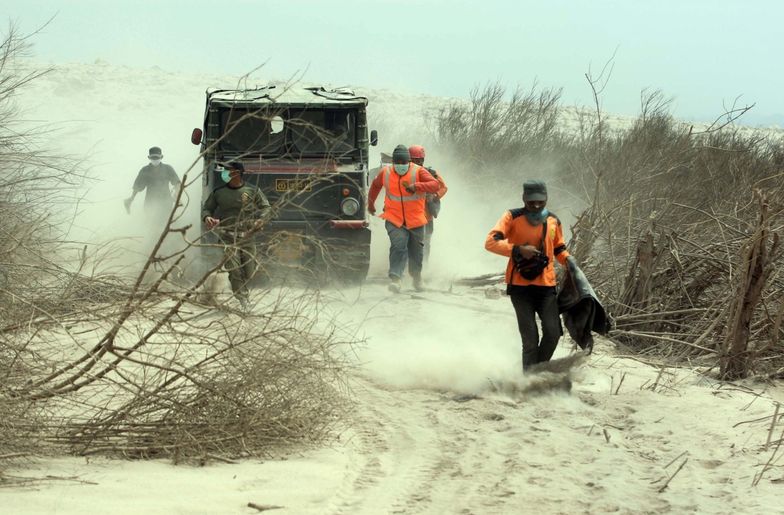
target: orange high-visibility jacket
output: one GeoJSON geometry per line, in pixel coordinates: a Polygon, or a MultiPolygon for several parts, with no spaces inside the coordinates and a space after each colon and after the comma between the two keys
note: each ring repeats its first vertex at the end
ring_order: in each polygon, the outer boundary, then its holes
{"type": "Polygon", "coordinates": [[[392,164],[382,167],[370,188],[368,202],[373,205],[382,186],[385,191],[384,210],[380,217],[399,227],[414,229],[428,224],[425,212],[425,193],[436,193],[441,185],[425,168],[410,162],[406,173],[401,176],[395,172],[392,164]],[[403,181],[415,187],[415,193],[409,193],[403,185],[403,181]]]}
{"type": "Polygon", "coordinates": [[[532,226],[525,216],[526,211],[522,208],[507,210],[486,238],[485,247],[490,252],[509,257],[506,270],[506,284],[524,286],[528,285],[547,286],[557,286],[554,262],[556,258],[562,266],[566,266],[566,259],[569,255],[564,242],[561,224],[557,217],[551,213],[547,218],[547,229],[543,247],[543,252],[549,257],[549,263],[542,273],[533,280],[524,279],[517,271],[512,260],[512,249],[518,245],[531,245],[539,249],[542,241],[543,229],[541,225],[532,226]]]}

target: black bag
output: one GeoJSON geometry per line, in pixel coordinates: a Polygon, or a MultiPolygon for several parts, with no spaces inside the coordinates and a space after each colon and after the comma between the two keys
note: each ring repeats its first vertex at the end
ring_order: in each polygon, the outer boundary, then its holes
{"type": "Polygon", "coordinates": [[[549,257],[541,253],[527,260],[519,256],[515,263],[515,267],[522,277],[528,280],[532,280],[538,277],[545,269],[549,263],[549,257]]]}
{"type": "Polygon", "coordinates": [[[512,256],[515,268],[522,277],[527,280],[532,280],[538,277],[545,269],[549,263],[549,258],[544,252],[544,243],[547,233],[547,218],[543,223],[543,233],[539,248],[540,253],[529,259],[523,258],[516,245],[513,251],[512,256]]]}

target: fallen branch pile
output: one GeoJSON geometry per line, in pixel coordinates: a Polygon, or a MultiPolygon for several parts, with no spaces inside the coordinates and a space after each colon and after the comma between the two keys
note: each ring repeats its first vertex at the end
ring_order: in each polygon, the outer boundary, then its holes
{"type": "Polygon", "coordinates": [[[784,277],[779,272],[784,261],[779,240],[784,227],[784,189],[781,182],[784,147],[781,141],[743,135],[732,128],[700,134],[673,121],[666,111],[666,103],[655,103],[653,98],[635,124],[624,134],[605,140],[583,169],[571,172],[593,182],[594,199],[573,226],[572,252],[581,260],[616,320],[615,338],[637,351],[669,360],[701,360],[718,367],[721,378],[734,379],[753,374],[784,377],[784,350],[781,346],[781,312],[784,308],[784,277]]]}

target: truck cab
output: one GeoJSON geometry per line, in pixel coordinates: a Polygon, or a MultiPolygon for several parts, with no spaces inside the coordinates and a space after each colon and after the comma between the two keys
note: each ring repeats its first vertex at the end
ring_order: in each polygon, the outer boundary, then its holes
{"type": "MultiPolygon", "coordinates": [[[[369,100],[346,89],[326,89],[322,87],[290,87],[266,86],[261,88],[232,90],[207,90],[203,128],[194,129],[191,141],[201,146],[204,165],[202,203],[214,189],[224,185],[220,175],[223,162],[241,161],[245,169],[244,181],[261,189],[272,205],[272,216],[256,236],[259,260],[268,276],[289,275],[304,272],[345,282],[363,281],[369,268],[371,235],[366,212],[368,184],[368,149],[378,141],[375,131],[368,134],[366,108],[369,100]]],[[[206,240],[211,237],[203,226],[206,240]]]]}

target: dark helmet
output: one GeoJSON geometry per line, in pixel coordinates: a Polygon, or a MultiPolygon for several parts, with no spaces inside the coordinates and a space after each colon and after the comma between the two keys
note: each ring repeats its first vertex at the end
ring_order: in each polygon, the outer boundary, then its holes
{"type": "Polygon", "coordinates": [[[396,146],[393,152],[392,157],[394,164],[408,164],[410,161],[410,156],[408,148],[401,144],[401,145],[396,146]]]}

